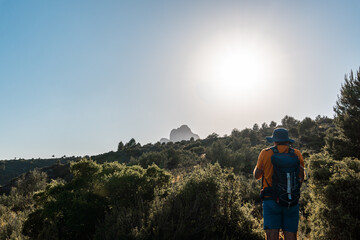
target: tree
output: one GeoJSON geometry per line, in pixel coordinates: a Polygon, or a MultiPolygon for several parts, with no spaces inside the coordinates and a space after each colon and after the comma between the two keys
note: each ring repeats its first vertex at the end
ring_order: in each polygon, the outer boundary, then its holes
{"type": "Polygon", "coordinates": [[[342,85],[340,91],[340,95],[334,107],[335,116],[334,121],[336,130],[329,133],[326,140],[326,148],[330,154],[339,159],[347,156],[360,158],[360,67],[355,75],[352,70],[349,75],[345,75],[345,81],[342,85]],[[346,151],[342,151],[342,149],[346,149],[346,151]]]}
{"type": "Polygon", "coordinates": [[[136,141],[133,137],[129,142],[125,144],[125,148],[128,148],[126,149],[131,148],[132,148],[136,146],[136,141]]]}
{"type": "Polygon", "coordinates": [[[47,174],[37,169],[35,169],[26,174],[24,174],[19,178],[17,179],[16,184],[16,188],[12,190],[20,194],[26,195],[30,193],[33,193],[40,190],[45,189],[45,188],[47,184],[47,174]]]}
{"type": "Polygon", "coordinates": [[[207,137],[206,139],[216,139],[220,136],[216,133],[213,133],[208,136],[207,137]]]}
{"type": "Polygon", "coordinates": [[[298,133],[297,128],[300,122],[293,117],[289,116],[286,115],[281,121],[283,127],[287,128],[289,132],[290,136],[294,137],[298,137],[298,133]]]}
{"type": "Polygon", "coordinates": [[[315,121],[308,117],[307,117],[302,121],[300,122],[298,126],[298,131],[299,129],[300,134],[305,132],[309,132],[312,131],[312,130],[316,125],[315,121]]]}
{"type": "Polygon", "coordinates": [[[223,167],[229,167],[229,166],[231,162],[231,151],[227,148],[223,142],[219,141],[218,142],[214,142],[211,147],[207,150],[206,154],[206,158],[210,160],[211,163],[215,163],[217,162],[223,167]]]}
{"type": "Polygon", "coordinates": [[[121,140],[118,145],[118,149],[117,150],[118,152],[123,150],[124,146],[123,142],[121,140]]]}
{"type": "Polygon", "coordinates": [[[261,135],[261,139],[264,139],[265,136],[268,136],[272,134],[273,130],[273,128],[271,128],[267,125],[268,124],[264,122],[264,124],[263,122],[260,129],[261,135]]]}
{"type": "Polygon", "coordinates": [[[273,129],[277,126],[277,123],[273,121],[271,121],[269,127],[273,129]]]}
{"type": "Polygon", "coordinates": [[[288,128],[286,129],[295,128],[298,126],[299,122],[298,120],[297,120],[293,117],[286,115],[281,121],[283,127],[288,128]]]}
{"type": "MultiPolygon", "coordinates": [[[[325,143],[324,139],[325,135],[324,131],[329,127],[324,124],[322,125],[324,126],[320,126],[322,119],[321,121],[322,118],[318,116],[315,121],[308,117],[304,118],[298,125],[299,138],[299,142],[301,147],[304,147],[312,152],[320,152],[323,147],[325,143]]],[[[324,121],[328,121],[325,118],[324,119],[324,121]]]]}
{"type": "Polygon", "coordinates": [[[142,167],[145,168],[146,168],[154,163],[161,168],[164,168],[166,161],[167,163],[167,158],[165,154],[161,152],[148,152],[150,153],[145,153],[139,158],[139,162],[142,167]]]}

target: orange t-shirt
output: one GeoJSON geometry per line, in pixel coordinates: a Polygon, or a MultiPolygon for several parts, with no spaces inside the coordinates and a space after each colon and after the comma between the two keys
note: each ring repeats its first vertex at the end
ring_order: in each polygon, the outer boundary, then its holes
{"type": "MultiPolygon", "coordinates": [[[[269,148],[262,150],[259,155],[257,163],[257,168],[264,171],[263,189],[269,185],[272,186],[273,164],[272,166],[271,159],[272,154],[273,156],[273,151],[269,148]]],[[[285,145],[277,145],[277,150],[278,148],[279,153],[283,153],[288,152],[289,148],[289,146],[285,145]]],[[[299,157],[300,163],[301,166],[304,167],[304,161],[302,156],[299,150],[295,149],[294,148],[294,153],[299,157]]]]}

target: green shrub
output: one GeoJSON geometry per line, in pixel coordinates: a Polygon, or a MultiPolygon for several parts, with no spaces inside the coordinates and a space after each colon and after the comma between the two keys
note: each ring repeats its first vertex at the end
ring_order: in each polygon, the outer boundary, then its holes
{"type": "Polygon", "coordinates": [[[152,213],[150,217],[150,235],[152,239],[250,239],[261,239],[260,235],[253,230],[255,222],[251,217],[250,210],[244,206],[239,193],[242,186],[238,178],[233,173],[221,169],[220,164],[210,165],[204,169],[196,169],[181,186],[165,199],[160,199],[154,202],[152,213]]]}
{"type": "Polygon", "coordinates": [[[26,174],[23,174],[15,183],[15,187],[12,188],[9,195],[4,195],[0,196],[0,240],[7,239],[29,239],[22,234],[22,226],[29,214],[32,210],[34,205],[33,194],[37,191],[44,189],[47,183],[46,184],[47,175],[36,169],[26,174]]]}
{"type": "Polygon", "coordinates": [[[161,152],[148,152],[150,153],[146,153],[142,154],[140,158],[139,157],[139,162],[142,167],[145,168],[153,164],[155,164],[161,168],[164,168],[166,161],[167,163],[167,158],[165,154],[161,152]]]}
{"type": "Polygon", "coordinates": [[[145,169],[138,166],[126,167],[119,171],[107,176],[104,180],[104,188],[107,194],[111,208],[106,214],[104,221],[99,226],[95,235],[95,239],[143,239],[147,234],[146,226],[149,214],[150,205],[156,196],[162,198],[166,196],[170,185],[171,175],[166,172],[155,165],[153,165],[145,169]]]}
{"type": "Polygon", "coordinates": [[[15,239],[21,240],[24,239],[29,239],[26,237],[21,233],[22,225],[25,220],[25,218],[27,214],[24,212],[15,212],[11,210],[7,207],[3,205],[0,204],[0,240],[15,239]]]}
{"type": "Polygon", "coordinates": [[[360,160],[347,158],[341,161],[335,161],[325,154],[317,154],[310,157],[310,172],[311,176],[310,181],[310,202],[308,205],[308,212],[310,213],[311,233],[312,239],[325,239],[329,240],[334,239],[360,239],[360,233],[358,229],[360,225],[360,210],[359,206],[360,198],[360,160]]]}

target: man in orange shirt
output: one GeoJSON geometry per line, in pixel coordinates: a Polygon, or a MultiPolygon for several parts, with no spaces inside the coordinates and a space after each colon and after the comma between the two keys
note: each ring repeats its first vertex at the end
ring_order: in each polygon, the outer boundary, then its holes
{"type": "MultiPolygon", "coordinates": [[[[290,148],[290,144],[295,142],[288,137],[288,131],[283,128],[278,128],[274,130],[272,137],[266,137],[267,141],[275,145],[271,148],[263,149],[258,157],[258,161],[253,173],[255,178],[258,179],[262,178],[263,190],[263,206],[264,228],[268,240],[279,240],[279,230],[282,229],[284,234],[285,240],[296,240],[299,218],[299,208],[298,199],[300,195],[299,189],[304,177],[304,160],[299,150],[290,148]],[[298,195],[292,195],[291,191],[287,192],[284,194],[289,201],[293,199],[292,205],[285,206],[279,205],[279,196],[276,196],[273,185],[273,178],[276,186],[280,180],[277,177],[278,174],[274,174],[274,168],[273,163],[276,164],[278,159],[274,156],[286,155],[286,157],[280,157],[280,161],[285,162],[295,160],[299,167],[296,173],[296,179],[297,183],[291,182],[292,186],[297,185],[298,191],[298,195]]],[[[288,174],[288,180],[290,184],[290,178],[288,174]]],[[[278,166],[275,170],[278,171],[278,166]]]]}

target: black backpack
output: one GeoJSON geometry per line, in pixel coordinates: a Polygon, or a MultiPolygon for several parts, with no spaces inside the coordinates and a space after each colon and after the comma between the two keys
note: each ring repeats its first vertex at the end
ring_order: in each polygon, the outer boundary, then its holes
{"type": "MultiPolygon", "coordinates": [[[[271,161],[273,166],[272,187],[264,188],[263,195],[269,196],[279,204],[283,206],[290,207],[298,204],[300,196],[300,190],[301,184],[299,176],[300,168],[300,161],[298,157],[294,152],[294,149],[290,148],[288,153],[279,153],[279,152],[276,146],[271,148],[274,153],[271,158],[271,161]]],[[[267,199],[263,197],[263,200],[267,199]]]]}

